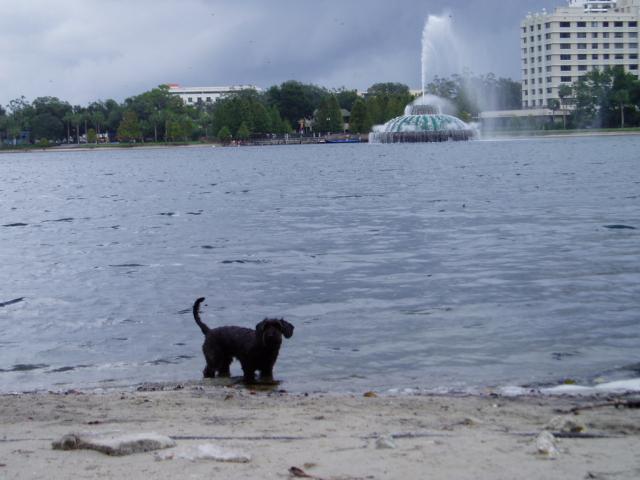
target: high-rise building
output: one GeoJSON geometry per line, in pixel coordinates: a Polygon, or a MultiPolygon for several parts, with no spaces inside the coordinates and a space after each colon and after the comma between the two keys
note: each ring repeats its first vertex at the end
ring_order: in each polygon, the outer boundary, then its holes
{"type": "Polygon", "coordinates": [[[564,84],[570,85],[591,70],[620,65],[635,75],[639,74],[639,42],[640,0],[569,0],[568,6],[556,8],[553,13],[543,12],[527,15],[521,26],[522,94],[523,108],[534,108],[547,107],[549,99],[559,99],[558,88],[564,84]]]}

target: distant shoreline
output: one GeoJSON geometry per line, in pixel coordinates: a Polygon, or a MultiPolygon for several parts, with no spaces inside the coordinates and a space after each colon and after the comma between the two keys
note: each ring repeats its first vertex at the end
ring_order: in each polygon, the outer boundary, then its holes
{"type": "Polygon", "coordinates": [[[640,136],[640,130],[632,131],[582,131],[576,130],[564,132],[562,131],[555,130],[553,131],[525,131],[521,133],[514,132],[504,133],[504,134],[496,132],[483,134],[481,137],[482,140],[489,140],[496,139],[500,140],[519,139],[557,138],[593,137],[604,136],[640,136]]]}
{"type": "MultiPolygon", "coordinates": [[[[78,146],[32,147],[17,149],[0,149],[0,154],[42,153],[53,152],[88,152],[108,150],[125,150],[129,149],[142,150],[177,148],[227,148],[250,147],[262,147],[286,145],[301,145],[292,138],[288,143],[260,144],[223,145],[219,143],[175,144],[142,144],[120,145],[78,146]]],[[[535,131],[500,133],[483,133],[479,140],[516,140],[550,138],[602,137],[625,136],[640,136],[640,130],[626,131],[573,131],[559,131],[535,131]]],[[[322,141],[312,143],[301,143],[305,145],[323,145],[322,141]]],[[[361,144],[367,144],[363,140],[361,144]]]]}

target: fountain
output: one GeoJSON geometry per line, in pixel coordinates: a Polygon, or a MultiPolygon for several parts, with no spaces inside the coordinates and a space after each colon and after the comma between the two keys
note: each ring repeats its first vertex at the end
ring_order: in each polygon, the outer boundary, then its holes
{"type": "MultiPolygon", "coordinates": [[[[406,143],[454,141],[468,140],[474,137],[475,131],[472,127],[453,115],[443,113],[443,108],[449,106],[446,100],[436,96],[426,94],[427,65],[435,58],[441,58],[437,54],[440,48],[444,47],[445,42],[449,47],[449,53],[455,47],[456,43],[451,24],[451,17],[447,15],[441,16],[430,15],[425,24],[422,39],[422,96],[406,107],[403,115],[392,119],[383,125],[374,126],[373,130],[369,135],[369,143],[406,143]]],[[[457,59],[457,54],[446,57],[457,59]]]]}

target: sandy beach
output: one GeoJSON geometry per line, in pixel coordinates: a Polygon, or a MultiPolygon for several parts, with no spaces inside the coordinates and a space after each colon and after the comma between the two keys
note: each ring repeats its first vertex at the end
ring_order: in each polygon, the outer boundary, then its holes
{"type": "MultiPolygon", "coordinates": [[[[303,478],[330,479],[533,479],[640,479],[640,410],[622,407],[601,406],[570,413],[572,408],[605,403],[612,397],[564,397],[532,396],[511,398],[498,396],[388,396],[366,393],[356,395],[290,394],[283,392],[256,392],[241,388],[197,384],[117,392],[79,392],[6,395],[0,396],[0,479],[194,478],[257,479],[303,478]],[[117,432],[121,434],[152,432],[171,437],[177,445],[173,448],[114,457],[92,450],[54,450],[51,443],[72,432],[117,432]],[[217,461],[185,455],[203,445],[230,450],[245,457],[242,463],[217,461]],[[554,451],[540,453],[540,433],[547,430],[555,433],[554,451]]],[[[629,403],[631,397],[616,397],[629,403]]]]}

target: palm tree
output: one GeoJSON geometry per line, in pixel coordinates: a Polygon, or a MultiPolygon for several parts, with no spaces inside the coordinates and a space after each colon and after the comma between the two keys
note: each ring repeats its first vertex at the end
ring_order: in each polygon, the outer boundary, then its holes
{"type": "Polygon", "coordinates": [[[560,102],[563,108],[563,128],[566,129],[566,99],[572,96],[573,90],[571,86],[564,84],[559,87],[558,95],[560,99],[560,102]]]}
{"type": "Polygon", "coordinates": [[[613,94],[612,99],[619,107],[621,116],[621,128],[624,128],[625,124],[624,107],[630,103],[630,96],[629,91],[622,89],[617,91],[613,94]]]}
{"type": "Polygon", "coordinates": [[[66,123],[67,127],[67,136],[66,143],[70,143],[71,135],[71,126],[73,122],[74,124],[74,115],[72,111],[69,111],[64,115],[63,120],[66,123]]]}
{"type": "Polygon", "coordinates": [[[553,99],[548,99],[547,106],[552,112],[552,122],[555,127],[555,111],[557,111],[560,107],[560,101],[557,99],[551,98],[553,99]]]}

